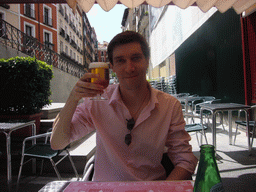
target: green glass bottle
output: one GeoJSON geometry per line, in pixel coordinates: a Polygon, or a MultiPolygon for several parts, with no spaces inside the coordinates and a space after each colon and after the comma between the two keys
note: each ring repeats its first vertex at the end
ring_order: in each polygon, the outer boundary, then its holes
{"type": "Polygon", "coordinates": [[[215,157],[215,150],[213,145],[201,145],[200,148],[201,148],[200,153],[200,159],[197,172],[196,179],[194,186],[194,192],[213,192],[217,191],[220,192],[224,192],[223,184],[222,183],[215,157]]]}

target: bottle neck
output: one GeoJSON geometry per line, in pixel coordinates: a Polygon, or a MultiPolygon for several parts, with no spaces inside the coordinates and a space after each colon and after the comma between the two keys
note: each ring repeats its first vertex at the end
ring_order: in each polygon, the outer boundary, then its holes
{"type": "Polygon", "coordinates": [[[201,156],[205,157],[206,156],[215,156],[215,152],[214,147],[213,145],[202,145],[200,146],[201,150],[200,149],[201,156]]]}

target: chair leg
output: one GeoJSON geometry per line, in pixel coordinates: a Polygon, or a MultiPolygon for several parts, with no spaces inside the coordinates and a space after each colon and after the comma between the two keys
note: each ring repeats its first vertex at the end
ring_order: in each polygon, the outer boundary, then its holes
{"type": "Polygon", "coordinates": [[[61,177],[59,171],[58,171],[56,166],[53,160],[51,158],[50,160],[55,171],[59,180],[61,180],[61,177]]]}
{"type": "Polygon", "coordinates": [[[79,176],[76,168],[72,159],[68,150],[67,149],[65,150],[68,155],[68,157],[70,161],[75,174],[77,178],[77,180],[79,180],[79,176]]]}
{"type": "MultiPolygon", "coordinates": [[[[196,136],[198,144],[199,148],[200,146],[200,144],[197,133],[196,131],[196,136]]],[[[202,142],[202,136],[201,138],[201,144],[202,142]]]]}
{"type": "Polygon", "coordinates": [[[253,126],[252,133],[251,147],[252,148],[255,135],[255,126],[253,126]]]}
{"type": "Polygon", "coordinates": [[[236,139],[238,130],[238,125],[237,123],[236,130],[234,140],[234,146],[235,144],[236,139]]]}
{"type": "Polygon", "coordinates": [[[42,175],[43,168],[44,160],[42,160],[41,164],[40,175],[42,175]]]}
{"type": "Polygon", "coordinates": [[[16,191],[18,191],[20,179],[23,165],[24,161],[24,154],[21,159],[20,168],[19,167],[19,172],[18,176],[17,181],[16,191]]]}

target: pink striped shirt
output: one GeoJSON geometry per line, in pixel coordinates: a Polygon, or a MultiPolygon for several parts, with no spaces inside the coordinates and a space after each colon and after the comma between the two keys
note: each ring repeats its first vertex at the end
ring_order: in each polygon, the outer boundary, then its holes
{"type": "Polygon", "coordinates": [[[197,164],[197,158],[193,155],[191,146],[189,142],[191,138],[184,128],[185,124],[180,103],[177,99],[166,93],[150,88],[151,92],[151,99],[147,105],[140,114],[131,132],[132,140],[129,146],[125,144],[125,135],[130,132],[127,128],[127,120],[132,118],[129,111],[123,103],[120,96],[118,85],[110,85],[102,96],[109,98],[105,101],[92,101],[88,98],[84,99],[84,102],[78,106],[72,120],[71,131],[71,142],[82,137],[96,129],[96,140],[97,146],[95,158],[95,162],[94,181],[127,181],[156,180],[165,179],[165,171],[161,163],[162,156],[166,147],[168,151],[168,155],[175,166],[179,166],[193,173],[197,164]]]}

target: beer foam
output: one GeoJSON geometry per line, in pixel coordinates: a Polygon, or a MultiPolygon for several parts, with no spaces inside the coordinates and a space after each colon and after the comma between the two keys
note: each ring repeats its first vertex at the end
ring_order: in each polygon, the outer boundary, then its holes
{"type": "Polygon", "coordinates": [[[108,63],[102,62],[92,62],[91,64],[90,62],[89,69],[94,68],[109,68],[108,63]]]}

